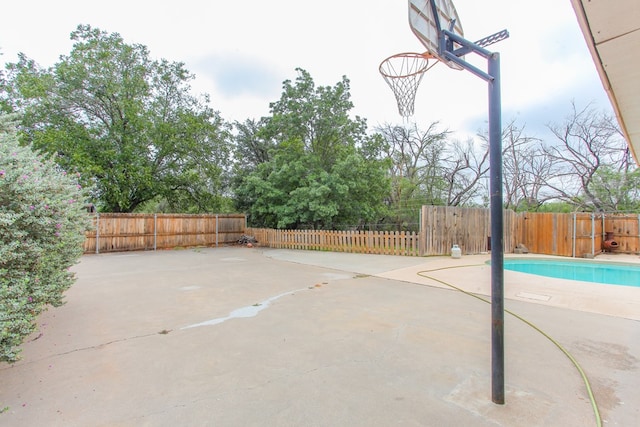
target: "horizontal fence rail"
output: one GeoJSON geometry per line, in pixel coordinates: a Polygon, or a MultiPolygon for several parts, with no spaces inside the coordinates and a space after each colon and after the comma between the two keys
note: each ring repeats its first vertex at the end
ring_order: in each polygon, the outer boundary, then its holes
{"type": "Polygon", "coordinates": [[[93,228],[87,232],[83,248],[85,253],[95,253],[176,248],[177,247],[214,246],[235,242],[241,237],[245,230],[246,218],[245,214],[204,214],[200,215],[178,214],[134,214],[96,213],[93,219],[93,228]]]}
{"type": "Polygon", "coordinates": [[[284,249],[295,249],[342,252],[369,254],[376,254],[414,256],[419,256],[419,235],[414,232],[407,232],[349,231],[305,230],[283,230],[248,228],[245,232],[254,237],[261,246],[284,249]]]}

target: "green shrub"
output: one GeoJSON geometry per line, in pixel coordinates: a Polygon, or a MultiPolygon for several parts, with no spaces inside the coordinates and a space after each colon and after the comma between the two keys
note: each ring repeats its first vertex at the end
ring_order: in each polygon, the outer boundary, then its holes
{"type": "Polygon", "coordinates": [[[37,316],[50,305],[59,307],[63,302],[63,294],[76,280],[70,269],[82,254],[82,244],[89,222],[89,217],[84,208],[85,193],[78,183],[78,176],[69,174],[59,169],[53,161],[37,154],[28,146],[21,146],[18,142],[15,129],[7,116],[0,115],[0,361],[15,362],[19,357],[19,346],[27,336],[35,330],[37,316]]]}

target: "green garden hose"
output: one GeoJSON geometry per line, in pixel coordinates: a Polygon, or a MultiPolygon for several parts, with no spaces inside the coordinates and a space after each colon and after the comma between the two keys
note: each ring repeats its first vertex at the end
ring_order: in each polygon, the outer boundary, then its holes
{"type": "MultiPolygon", "coordinates": [[[[504,311],[509,314],[520,320],[538,332],[550,341],[561,351],[566,355],[576,368],[583,380],[594,412],[597,427],[602,427],[602,422],[598,407],[589,381],[584,371],[576,359],[558,342],[534,324],[515,313],[506,309],[504,311]]],[[[452,266],[420,271],[417,274],[422,277],[429,279],[480,300],[488,304],[492,304],[489,300],[460,288],[452,284],[425,274],[443,270],[458,268],[480,266],[485,264],[474,264],[472,265],[452,266]]]]}

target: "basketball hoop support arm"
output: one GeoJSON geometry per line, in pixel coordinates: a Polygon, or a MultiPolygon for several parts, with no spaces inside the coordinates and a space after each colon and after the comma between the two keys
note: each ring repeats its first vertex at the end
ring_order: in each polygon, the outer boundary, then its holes
{"type": "MultiPolygon", "coordinates": [[[[490,207],[491,229],[491,293],[492,369],[492,401],[497,404],[505,404],[504,345],[504,259],[503,226],[503,196],[501,102],[500,69],[500,58],[499,53],[493,53],[474,43],[461,37],[446,29],[441,29],[440,49],[442,50],[441,55],[486,81],[489,86],[489,139],[490,161],[490,207]],[[452,40],[464,47],[456,53],[473,52],[487,59],[488,67],[486,72],[468,63],[454,54],[451,49],[452,40]]],[[[509,37],[507,31],[500,33],[503,38],[509,37]]]]}
{"type": "MultiPolygon", "coordinates": [[[[490,61],[493,56],[499,54],[491,52],[475,43],[463,38],[448,30],[445,29],[441,30],[443,36],[451,40],[456,42],[467,49],[459,49],[457,53],[461,54],[471,52],[475,53],[485,58],[490,61]]],[[[494,81],[495,77],[488,73],[459,58],[455,53],[448,50],[442,51],[442,54],[445,58],[457,64],[489,83],[494,81]]]]}

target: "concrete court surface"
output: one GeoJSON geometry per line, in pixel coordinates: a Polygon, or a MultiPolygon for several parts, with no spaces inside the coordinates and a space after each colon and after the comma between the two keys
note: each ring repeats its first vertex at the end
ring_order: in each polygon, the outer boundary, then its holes
{"type": "MultiPolygon", "coordinates": [[[[485,256],[453,260],[447,257],[419,258],[228,247],[187,250],[86,255],[76,267],[78,282],[67,292],[66,305],[48,310],[39,318],[39,330],[23,346],[23,360],[12,365],[0,364],[0,426],[596,426],[595,416],[583,380],[567,356],[536,330],[507,314],[505,318],[506,368],[506,405],[491,403],[490,305],[416,274],[423,270],[436,270],[427,274],[482,294],[491,282],[485,256]],[[437,270],[459,262],[469,266],[437,270]]],[[[638,319],[626,314],[640,304],[640,289],[599,285],[602,309],[585,294],[563,296],[555,281],[541,277],[505,272],[506,307],[533,323],[566,348],[581,365],[589,380],[605,426],[634,426],[640,417],[640,331],[638,319]]]]}

